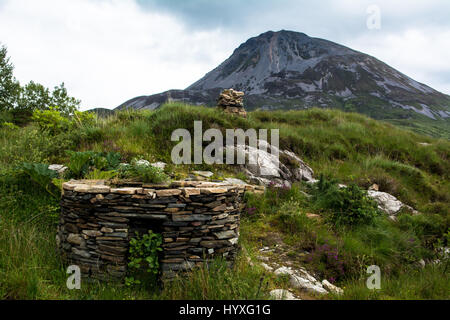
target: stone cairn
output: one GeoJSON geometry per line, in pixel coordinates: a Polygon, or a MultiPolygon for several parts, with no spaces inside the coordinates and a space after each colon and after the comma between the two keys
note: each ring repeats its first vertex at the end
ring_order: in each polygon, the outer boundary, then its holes
{"type": "Polygon", "coordinates": [[[232,264],[238,250],[240,215],[243,208],[242,198],[246,191],[261,192],[258,187],[247,185],[235,185],[195,181],[182,181],[164,185],[133,183],[111,186],[103,181],[90,181],[84,180],[64,183],[61,204],[62,209],[57,238],[58,245],[68,264],[80,266],[83,277],[102,280],[111,279],[123,279],[127,271],[129,243],[136,233],[146,233],[150,230],[163,235],[162,252],[160,258],[162,280],[173,278],[177,272],[185,272],[217,257],[223,257],[232,264]]]}
{"type": "Polygon", "coordinates": [[[247,114],[244,108],[243,100],[244,92],[240,92],[232,89],[227,89],[222,92],[219,97],[218,102],[218,107],[227,113],[236,115],[247,118],[247,114]]]}

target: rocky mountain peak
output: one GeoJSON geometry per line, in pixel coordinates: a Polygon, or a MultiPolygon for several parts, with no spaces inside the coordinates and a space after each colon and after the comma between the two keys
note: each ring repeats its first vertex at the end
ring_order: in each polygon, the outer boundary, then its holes
{"type": "Polygon", "coordinates": [[[377,119],[401,119],[418,118],[450,121],[450,97],[412,79],[373,57],[327,40],[310,37],[304,33],[282,30],[277,32],[269,31],[248,40],[239,46],[228,59],[185,90],[168,92],[152,96],[135,98],[123,104],[120,108],[127,106],[156,109],[170,97],[170,101],[182,101],[187,103],[214,106],[218,96],[222,90],[231,88],[245,92],[245,106],[248,111],[258,108],[265,110],[280,109],[303,109],[313,107],[337,108],[362,113],[377,119]]]}

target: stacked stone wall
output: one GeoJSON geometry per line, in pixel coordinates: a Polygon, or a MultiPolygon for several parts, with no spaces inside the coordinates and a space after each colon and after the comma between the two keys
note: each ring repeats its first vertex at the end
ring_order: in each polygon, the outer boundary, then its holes
{"type": "Polygon", "coordinates": [[[164,279],[173,277],[176,273],[187,271],[217,257],[222,257],[231,262],[235,259],[238,249],[240,218],[243,207],[242,197],[246,191],[254,191],[255,187],[247,185],[233,185],[218,183],[181,181],[165,185],[158,185],[135,183],[111,186],[102,181],[72,181],[63,185],[63,193],[61,203],[61,214],[57,238],[61,251],[69,264],[80,266],[83,276],[97,279],[112,278],[123,279],[127,271],[129,244],[136,232],[145,232],[149,230],[162,234],[163,239],[162,250],[160,258],[161,274],[164,279]]]}

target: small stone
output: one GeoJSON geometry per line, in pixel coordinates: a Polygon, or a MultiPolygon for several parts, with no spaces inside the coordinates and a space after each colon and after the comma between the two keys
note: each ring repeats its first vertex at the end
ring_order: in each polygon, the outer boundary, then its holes
{"type": "Polygon", "coordinates": [[[276,289],[274,290],[273,290],[269,293],[271,298],[275,300],[301,300],[297,298],[292,294],[292,293],[287,290],[281,289],[276,289]]]}
{"type": "Polygon", "coordinates": [[[344,294],[344,291],[340,288],[336,286],[335,286],[328,281],[327,280],[323,280],[322,283],[323,287],[327,290],[336,294],[340,295],[344,294]]]}
{"type": "Polygon", "coordinates": [[[110,192],[111,188],[107,186],[98,186],[94,185],[90,187],[88,193],[102,194],[106,194],[110,192]]]}
{"type": "Polygon", "coordinates": [[[82,233],[87,236],[92,237],[99,237],[99,236],[103,235],[103,233],[99,231],[93,230],[83,230],[82,233]]]}
{"type": "Polygon", "coordinates": [[[419,265],[422,267],[420,268],[425,268],[426,264],[426,263],[422,258],[420,261],[419,259],[419,265]]]}
{"type": "Polygon", "coordinates": [[[165,170],[165,169],[167,165],[166,163],[162,162],[155,162],[157,163],[152,163],[151,166],[157,168],[162,169],[160,170],[165,170]]]}
{"type": "Polygon", "coordinates": [[[194,171],[193,173],[196,175],[201,176],[207,178],[209,178],[213,176],[214,174],[213,172],[207,171],[194,171]]]}
{"type": "Polygon", "coordinates": [[[157,190],[156,193],[158,197],[166,197],[177,196],[181,194],[183,192],[179,189],[168,189],[166,190],[157,190]]]}
{"type": "Polygon", "coordinates": [[[228,189],[223,187],[218,187],[216,188],[201,188],[200,190],[202,194],[216,194],[227,193],[228,191],[228,189]]]}
{"type": "Polygon", "coordinates": [[[274,269],[265,263],[261,263],[261,266],[267,271],[272,272],[273,270],[274,269]]]}
{"type": "Polygon", "coordinates": [[[141,193],[143,190],[143,188],[114,188],[116,189],[111,189],[111,193],[127,195],[133,195],[139,193],[141,193]]]}
{"type": "Polygon", "coordinates": [[[321,219],[321,216],[317,214],[307,213],[306,212],[306,216],[310,219],[321,219]]]}
{"type": "Polygon", "coordinates": [[[101,232],[106,233],[113,233],[114,231],[113,229],[105,227],[104,226],[101,230],[101,232]]]}
{"type": "Polygon", "coordinates": [[[76,234],[69,234],[69,236],[67,238],[67,242],[71,244],[77,245],[81,245],[84,241],[84,240],[80,235],[76,234]]]}
{"type": "Polygon", "coordinates": [[[221,240],[226,239],[228,239],[236,237],[236,233],[233,231],[225,231],[221,232],[217,232],[213,234],[217,237],[215,238],[217,238],[221,240]]]}
{"type": "Polygon", "coordinates": [[[194,188],[184,188],[183,191],[184,196],[188,197],[196,195],[200,195],[201,192],[200,189],[194,188]]]}
{"type": "Polygon", "coordinates": [[[72,252],[75,254],[85,258],[90,258],[91,256],[91,254],[85,251],[77,249],[78,248],[72,248],[72,252]]]}
{"type": "Polygon", "coordinates": [[[59,174],[63,174],[68,168],[63,165],[53,164],[55,165],[51,165],[47,168],[50,170],[55,171],[59,174]]]}
{"type": "Polygon", "coordinates": [[[218,212],[225,211],[227,209],[227,205],[225,204],[223,204],[219,206],[214,208],[213,210],[214,212],[218,212]]]}

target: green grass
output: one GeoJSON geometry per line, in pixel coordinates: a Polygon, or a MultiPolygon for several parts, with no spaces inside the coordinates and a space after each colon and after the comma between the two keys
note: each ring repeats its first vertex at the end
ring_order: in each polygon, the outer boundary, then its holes
{"type": "Polygon", "coordinates": [[[248,207],[256,209],[243,215],[241,229],[241,242],[251,256],[257,255],[257,249],[275,233],[279,234],[284,244],[289,247],[289,257],[324,278],[335,276],[338,266],[315,258],[310,261],[298,254],[306,250],[320,258],[322,248],[325,244],[339,251],[339,259],[345,268],[345,275],[339,275],[337,284],[346,288],[345,299],[449,299],[449,286],[448,275],[443,276],[440,267],[415,268],[418,259],[434,259],[434,245],[446,240],[444,236],[449,230],[450,184],[450,144],[448,140],[431,138],[356,114],[334,110],[312,109],[301,111],[250,112],[247,119],[232,117],[214,109],[172,104],[155,111],[124,111],[103,119],[97,120],[96,124],[53,136],[40,130],[33,124],[20,129],[0,128],[0,277],[0,298],[9,299],[265,299],[270,289],[287,288],[287,283],[268,274],[257,266],[251,268],[245,255],[241,253],[234,267],[228,269],[219,260],[209,269],[199,269],[186,279],[178,279],[162,290],[148,290],[137,287],[130,288],[113,283],[84,283],[81,291],[69,291],[64,284],[67,278],[64,265],[56,249],[55,239],[59,208],[58,200],[16,174],[16,167],[24,163],[68,163],[67,151],[121,152],[124,162],[138,158],[169,163],[166,172],[170,172],[176,177],[185,177],[190,170],[212,170],[216,177],[243,176],[229,166],[207,165],[175,166],[170,164],[170,153],[175,143],[170,141],[172,131],[179,128],[193,129],[194,121],[201,120],[204,128],[280,129],[281,147],[295,152],[314,169],[316,173],[334,177],[342,183],[354,183],[364,189],[377,182],[381,191],[388,192],[424,213],[417,217],[404,212],[396,224],[381,216],[372,224],[348,228],[335,226],[326,219],[312,220],[306,217],[307,213],[325,214],[303,193],[310,190],[303,184],[295,184],[292,189],[270,190],[263,196],[247,196],[248,207]],[[380,292],[367,291],[364,286],[365,267],[379,263],[386,280],[380,292]]]}
{"type": "Polygon", "coordinates": [[[449,299],[449,285],[450,281],[448,272],[443,265],[434,266],[430,265],[422,269],[410,270],[401,274],[397,277],[387,277],[381,274],[381,290],[369,290],[364,280],[351,282],[346,284],[344,295],[340,296],[335,296],[335,299],[352,300],[412,300],[435,299],[449,299]]]}

